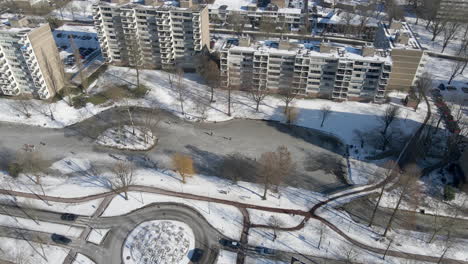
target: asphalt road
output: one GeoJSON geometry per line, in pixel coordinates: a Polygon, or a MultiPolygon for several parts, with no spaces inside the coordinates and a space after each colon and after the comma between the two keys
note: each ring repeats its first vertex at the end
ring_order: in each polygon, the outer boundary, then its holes
{"type": "MultiPolygon", "coordinates": [[[[249,120],[235,120],[218,123],[204,124],[183,121],[164,111],[160,113],[161,121],[154,132],[159,139],[156,147],[146,152],[128,152],[97,146],[94,142],[98,135],[108,128],[127,122],[128,115],[120,109],[111,109],[82,122],[63,129],[53,129],[28,126],[10,123],[0,123],[0,133],[2,137],[0,144],[0,165],[6,165],[25,144],[34,144],[43,157],[53,160],[58,160],[73,153],[89,155],[95,155],[122,154],[134,157],[145,155],[158,166],[164,168],[171,168],[171,155],[176,152],[186,153],[192,156],[197,172],[206,175],[214,175],[222,177],[221,165],[226,155],[238,152],[245,156],[247,161],[242,180],[249,181],[255,181],[253,167],[249,165],[252,160],[258,158],[263,152],[275,150],[278,145],[286,145],[297,165],[296,175],[287,179],[287,184],[316,191],[326,192],[344,188],[348,185],[343,180],[343,175],[338,175],[323,170],[323,167],[340,167],[346,174],[346,164],[343,156],[344,146],[333,138],[317,131],[298,127],[291,127],[273,122],[249,120]],[[46,142],[45,147],[39,142],[46,142]]],[[[133,115],[137,123],[142,120],[143,110],[136,110],[133,115]]]]}

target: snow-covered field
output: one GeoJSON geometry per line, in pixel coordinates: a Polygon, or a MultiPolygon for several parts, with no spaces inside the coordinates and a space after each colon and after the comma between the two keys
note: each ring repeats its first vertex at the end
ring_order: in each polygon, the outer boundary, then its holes
{"type": "MultiPolygon", "coordinates": [[[[432,37],[432,33],[425,28],[426,21],[420,18],[417,26],[415,23],[417,18],[407,16],[405,19],[409,23],[412,30],[421,45],[425,48],[429,50],[437,53],[441,53],[444,38],[443,36],[443,32],[438,35],[434,41],[431,41],[432,37]]],[[[456,55],[463,37],[465,29],[461,26],[455,35],[454,39],[449,41],[447,46],[445,49],[443,54],[452,55],[456,55]]]]}
{"type": "Polygon", "coordinates": [[[91,242],[95,244],[99,245],[105,237],[109,231],[111,229],[92,229],[87,239],[87,241],[91,242]]]}
{"type": "MultiPolygon", "coordinates": [[[[11,239],[13,238],[0,237],[0,263],[3,259],[14,263],[19,260],[23,263],[46,264],[61,264],[64,260],[67,255],[69,250],[61,247],[46,245],[45,243],[43,246],[44,252],[39,244],[33,242],[30,244],[23,240],[11,239]]],[[[81,264],[89,264],[87,263],[78,263],[81,264]]]]}
{"type": "Polygon", "coordinates": [[[134,126],[125,125],[121,127],[110,128],[105,131],[100,135],[96,141],[97,144],[104,146],[127,150],[148,150],[154,146],[156,142],[156,139],[151,130],[147,128],[139,126],[134,126]]]}
{"type": "Polygon", "coordinates": [[[186,264],[190,262],[189,255],[190,251],[195,247],[195,238],[193,233],[189,226],[183,222],[163,220],[158,220],[143,223],[137,226],[129,235],[125,241],[122,254],[125,264],[149,264],[153,263],[166,264],[186,264]]]}
{"type": "Polygon", "coordinates": [[[92,4],[98,1],[96,0],[91,0],[81,1],[75,0],[68,3],[63,9],[57,9],[53,11],[48,15],[54,16],[60,19],[64,20],[93,21],[92,14],[92,4]]]}
{"type": "Polygon", "coordinates": [[[224,250],[220,250],[218,254],[217,264],[236,264],[237,254],[234,252],[224,250]]]}

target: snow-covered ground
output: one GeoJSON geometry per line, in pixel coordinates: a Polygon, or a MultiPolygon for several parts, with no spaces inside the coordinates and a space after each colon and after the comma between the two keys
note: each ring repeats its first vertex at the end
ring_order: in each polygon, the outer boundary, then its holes
{"type": "Polygon", "coordinates": [[[105,131],[97,138],[96,143],[103,146],[111,147],[119,149],[130,150],[147,150],[153,147],[156,143],[156,139],[152,132],[149,128],[138,126],[132,127],[134,126],[125,125],[120,127],[110,128],[105,131]]]}
{"type": "Polygon", "coordinates": [[[74,0],[69,3],[62,9],[57,9],[53,11],[48,15],[54,16],[60,19],[64,20],[93,21],[92,14],[92,4],[97,2],[97,0],[86,0],[84,1],[74,0]]]}
{"type": "Polygon", "coordinates": [[[184,204],[196,210],[203,215],[212,226],[231,239],[239,240],[242,229],[242,214],[238,209],[232,206],[186,199],[156,194],[152,194],[135,192],[129,192],[129,200],[125,200],[120,196],[115,197],[104,212],[102,216],[107,217],[126,214],[150,204],[157,203],[179,203],[184,204]]]}
{"type": "MultiPolygon", "coordinates": [[[[43,244],[44,253],[39,244],[33,242],[29,243],[23,240],[11,239],[13,238],[0,237],[0,263],[4,260],[9,261],[14,263],[19,260],[22,260],[18,263],[50,264],[61,264],[64,260],[67,255],[69,250],[61,247],[47,245],[43,244]]],[[[82,264],[89,264],[87,263],[79,263],[82,264]]]]}
{"type": "Polygon", "coordinates": [[[91,242],[98,245],[101,243],[109,231],[111,229],[92,229],[88,237],[87,236],[87,241],[91,242]]]}
{"type": "MultiPolygon", "coordinates": [[[[420,18],[417,25],[415,24],[416,18],[408,16],[404,19],[409,23],[412,30],[422,47],[437,53],[441,53],[444,38],[443,36],[443,32],[438,35],[434,41],[431,41],[432,37],[432,33],[425,28],[426,21],[420,18]]],[[[463,39],[464,32],[464,28],[460,27],[457,31],[453,40],[450,40],[446,48],[445,49],[443,54],[452,55],[456,55],[459,48],[460,44],[463,39]]]]}
{"type": "Polygon", "coordinates": [[[79,237],[79,236],[83,230],[82,228],[72,227],[67,225],[52,223],[17,217],[14,217],[6,215],[0,215],[0,226],[20,228],[40,232],[51,233],[49,234],[55,233],[69,237],[79,237]]]}
{"type": "Polygon", "coordinates": [[[186,264],[190,262],[189,255],[190,251],[195,247],[195,238],[193,233],[189,226],[183,222],[163,220],[157,220],[155,221],[145,222],[139,225],[130,233],[125,242],[122,253],[125,264],[142,263],[177,264],[186,264]]]}
{"type": "Polygon", "coordinates": [[[76,256],[74,261],[73,264],[94,264],[96,263],[84,255],[79,253],[76,256]]]}
{"type": "Polygon", "coordinates": [[[215,263],[220,264],[236,264],[237,254],[234,252],[224,250],[220,250],[218,254],[217,262],[215,263]]]}

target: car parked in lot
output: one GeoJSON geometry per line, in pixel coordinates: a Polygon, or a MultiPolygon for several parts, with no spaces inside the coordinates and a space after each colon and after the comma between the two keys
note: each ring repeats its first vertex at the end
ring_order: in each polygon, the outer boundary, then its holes
{"type": "Polygon", "coordinates": [[[219,242],[222,246],[231,248],[232,249],[239,249],[240,247],[240,243],[236,241],[228,240],[223,238],[219,240],[219,242]]]}
{"type": "Polygon", "coordinates": [[[68,221],[75,221],[77,219],[77,215],[69,213],[65,213],[61,215],[61,220],[68,221]]]}
{"type": "Polygon", "coordinates": [[[259,247],[255,247],[255,251],[260,254],[267,255],[272,255],[276,253],[274,249],[266,248],[267,247],[263,247],[257,246],[259,247]]]}
{"type": "Polygon", "coordinates": [[[53,241],[58,244],[62,244],[66,245],[70,243],[71,241],[72,240],[62,235],[56,234],[55,233],[51,235],[51,237],[52,241],[53,241]]]}
{"type": "Polygon", "coordinates": [[[438,87],[440,90],[445,90],[445,85],[442,83],[440,83],[438,87]]]}
{"type": "Polygon", "coordinates": [[[454,86],[448,86],[446,87],[448,91],[454,91],[458,89],[454,86]]]}

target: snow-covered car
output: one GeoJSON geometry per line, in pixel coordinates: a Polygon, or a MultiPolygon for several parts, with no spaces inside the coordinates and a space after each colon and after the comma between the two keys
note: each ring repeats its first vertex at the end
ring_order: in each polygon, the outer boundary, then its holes
{"type": "Polygon", "coordinates": [[[61,220],[68,221],[75,221],[77,217],[77,215],[69,213],[65,213],[61,215],[61,220]]]}

